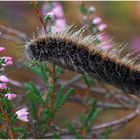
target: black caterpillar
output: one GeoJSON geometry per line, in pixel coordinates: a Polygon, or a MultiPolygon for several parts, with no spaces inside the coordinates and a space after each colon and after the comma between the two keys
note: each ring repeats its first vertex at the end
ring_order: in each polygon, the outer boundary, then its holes
{"type": "Polygon", "coordinates": [[[101,49],[102,43],[98,45],[95,44],[96,38],[97,37],[88,35],[90,36],[83,37],[84,28],[82,28],[78,31],[74,32],[73,30],[72,32],[70,27],[68,27],[68,28],[61,32],[56,32],[52,31],[46,34],[38,36],[38,37],[32,40],[25,45],[26,50],[26,54],[29,59],[35,61],[48,61],[55,64],[67,69],[78,72],[83,74],[88,75],[96,79],[112,85],[130,93],[138,95],[140,91],[140,73],[139,64],[137,64],[137,57],[133,58],[132,58],[130,54],[126,54],[126,55],[122,57],[121,54],[121,50],[115,48],[108,51],[106,50],[101,49]]]}

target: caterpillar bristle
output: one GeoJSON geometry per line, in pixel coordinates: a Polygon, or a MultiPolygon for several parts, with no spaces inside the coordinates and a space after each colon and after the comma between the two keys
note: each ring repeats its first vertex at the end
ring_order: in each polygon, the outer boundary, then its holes
{"type": "Polygon", "coordinates": [[[37,37],[33,38],[31,42],[26,44],[26,53],[27,57],[34,61],[40,61],[42,62],[47,61],[58,65],[66,69],[67,69],[88,75],[100,81],[102,81],[115,86],[129,92],[137,95],[140,91],[140,68],[139,59],[139,55],[133,56],[135,54],[134,52],[130,53],[125,52],[127,45],[124,41],[119,47],[115,47],[115,43],[112,49],[106,50],[102,48],[103,46],[111,43],[112,42],[102,42],[97,45],[96,41],[99,36],[94,36],[90,35],[84,36],[84,33],[87,27],[83,27],[76,31],[73,28],[73,26],[69,26],[61,32],[56,32],[53,30],[47,33],[42,35],[42,34],[37,37]]]}

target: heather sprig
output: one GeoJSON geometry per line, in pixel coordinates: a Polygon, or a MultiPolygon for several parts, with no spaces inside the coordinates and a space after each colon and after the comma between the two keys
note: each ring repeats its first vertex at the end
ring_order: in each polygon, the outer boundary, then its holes
{"type": "MultiPolygon", "coordinates": [[[[15,111],[16,109],[14,104],[13,99],[15,99],[17,95],[16,94],[11,92],[10,88],[8,86],[9,81],[10,83],[10,79],[6,76],[5,75],[4,71],[6,67],[13,64],[13,62],[12,57],[6,56],[7,57],[3,56],[4,57],[0,57],[0,113],[1,111],[0,120],[0,124],[2,127],[0,129],[0,138],[9,138],[14,139],[16,132],[14,130],[15,124],[16,126],[17,119],[24,121],[27,121],[28,120],[27,113],[26,116],[26,120],[25,119],[21,119],[21,116],[23,113],[19,111],[15,111]]],[[[0,53],[6,49],[4,47],[0,47],[0,53]]]]}

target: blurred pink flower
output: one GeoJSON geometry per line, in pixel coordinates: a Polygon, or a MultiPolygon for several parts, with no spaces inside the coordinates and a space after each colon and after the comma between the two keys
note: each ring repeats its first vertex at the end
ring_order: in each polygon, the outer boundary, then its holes
{"type": "Polygon", "coordinates": [[[5,64],[2,65],[4,66],[12,65],[13,64],[12,57],[7,56],[9,57],[4,57],[5,61],[5,64]]]}
{"type": "Polygon", "coordinates": [[[56,32],[58,32],[63,31],[66,27],[66,23],[65,19],[57,19],[55,22],[56,32]]]}
{"type": "Polygon", "coordinates": [[[12,100],[12,99],[16,98],[17,95],[12,93],[11,94],[7,94],[4,96],[8,98],[8,100],[12,100]]]}
{"type": "Polygon", "coordinates": [[[2,90],[6,90],[7,88],[7,87],[6,83],[0,83],[0,89],[2,90]]]}
{"type": "Polygon", "coordinates": [[[56,18],[63,18],[64,17],[64,13],[62,8],[59,4],[58,6],[55,6],[52,10],[52,11],[54,14],[56,18]]]}
{"type": "Polygon", "coordinates": [[[0,52],[5,50],[5,48],[4,47],[0,47],[0,52]]]}
{"type": "Polygon", "coordinates": [[[112,48],[112,44],[110,43],[109,45],[109,43],[111,39],[111,38],[108,34],[104,33],[105,34],[101,34],[98,38],[101,42],[106,43],[108,44],[103,45],[101,48],[105,50],[108,50],[112,48]]]}
{"type": "Polygon", "coordinates": [[[99,30],[102,31],[107,28],[107,25],[105,24],[100,24],[98,27],[99,30]]]}
{"type": "Polygon", "coordinates": [[[28,112],[28,108],[23,108],[21,109],[17,111],[16,111],[15,115],[16,114],[18,119],[22,121],[26,121],[25,122],[29,121],[28,116],[26,115],[30,114],[28,112]]]}
{"type": "Polygon", "coordinates": [[[8,83],[10,81],[5,75],[1,75],[0,77],[0,81],[6,83],[8,83]]]}
{"type": "Polygon", "coordinates": [[[4,57],[6,62],[8,61],[12,61],[12,57],[6,56],[8,57],[4,57]]]}
{"type": "Polygon", "coordinates": [[[97,17],[93,19],[92,23],[94,24],[98,24],[103,20],[99,17],[97,17]]]}
{"type": "Polygon", "coordinates": [[[5,66],[12,65],[13,63],[13,61],[7,61],[9,62],[5,62],[7,63],[2,66],[5,66]]]}

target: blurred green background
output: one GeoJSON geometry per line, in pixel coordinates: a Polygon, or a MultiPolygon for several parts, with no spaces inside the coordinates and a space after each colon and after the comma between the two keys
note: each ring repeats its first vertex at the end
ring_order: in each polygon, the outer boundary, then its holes
{"type": "MultiPolygon", "coordinates": [[[[128,42],[128,48],[131,47],[136,48],[140,47],[140,1],[130,2],[102,2],[94,2],[89,1],[91,2],[87,2],[86,1],[87,5],[92,5],[96,7],[96,15],[101,17],[108,26],[106,31],[115,41],[120,43],[125,41],[128,42]]],[[[24,32],[29,33],[36,30],[39,25],[40,28],[40,22],[35,12],[31,7],[28,2],[4,2],[0,1],[0,24],[2,24],[19,30],[24,32]]],[[[6,47],[6,51],[0,54],[1,55],[8,55],[14,58],[15,65],[11,66],[6,69],[7,76],[12,79],[19,81],[23,83],[32,80],[37,82],[38,78],[26,68],[21,67],[17,68],[16,65],[17,61],[23,57],[24,55],[23,49],[21,44],[19,44],[2,39],[0,39],[0,46],[6,47]]],[[[110,138],[140,138],[140,118],[138,118],[133,121],[129,123],[124,127],[116,131],[111,134],[110,138]]],[[[82,22],[82,15],[80,14],[79,7],[80,2],[70,1],[72,2],[62,2],[66,18],[69,25],[76,24],[80,25],[82,22]]],[[[63,126],[63,120],[67,118],[68,119],[76,119],[79,113],[82,109],[82,106],[68,103],[63,108],[61,112],[60,111],[55,121],[63,126]]],[[[117,119],[123,116],[129,112],[124,110],[109,110],[103,112],[97,123],[106,122],[112,120],[117,119]]],[[[10,85],[12,91],[20,95],[18,98],[17,104],[26,104],[26,99],[25,90],[20,88],[15,88],[14,86],[10,85]]],[[[64,77],[68,79],[71,75],[71,72],[67,72],[69,73],[64,77]]],[[[82,91],[77,91],[82,95],[82,91]]],[[[42,3],[44,2],[40,2],[40,7],[42,3]]]]}

